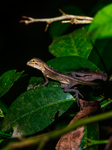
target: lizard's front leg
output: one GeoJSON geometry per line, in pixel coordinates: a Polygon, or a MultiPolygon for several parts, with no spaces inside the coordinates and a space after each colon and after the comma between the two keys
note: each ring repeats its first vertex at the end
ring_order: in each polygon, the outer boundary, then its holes
{"type": "MultiPolygon", "coordinates": [[[[49,82],[47,77],[45,75],[44,77],[45,79],[45,83],[41,86],[46,86],[48,83],[49,82]]],[[[38,85],[34,86],[34,91],[35,89],[35,88],[40,86],[41,84],[41,83],[38,85]]]]}
{"type": "Polygon", "coordinates": [[[46,86],[48,83],[49,82],[47,76],[45,75],[44,74],[45,82],[42,86],[46,86]]]}

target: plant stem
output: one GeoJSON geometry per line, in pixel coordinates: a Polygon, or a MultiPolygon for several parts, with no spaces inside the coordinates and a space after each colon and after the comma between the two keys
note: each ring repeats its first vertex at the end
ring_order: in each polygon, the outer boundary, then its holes
{"type": "Polygon", "coordinates": [[[90,143],[87,144],[87,147],[83,147],[85,148],[95,145],[102,144],[106,144],[110,141],[108,140],[96,140],[98,141],[94,140],[88,140],[90,143]]]}

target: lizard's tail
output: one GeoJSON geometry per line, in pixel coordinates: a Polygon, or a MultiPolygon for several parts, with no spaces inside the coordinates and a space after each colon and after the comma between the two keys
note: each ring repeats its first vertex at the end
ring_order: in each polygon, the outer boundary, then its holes
{"type": "Polygon", "coordinates": [[[80,83],[83,85],[87,85],[94,86],[99,86],[104,85],[104,81],[103,83],[99,83],[91,82],[84,81],[80,83]]]}

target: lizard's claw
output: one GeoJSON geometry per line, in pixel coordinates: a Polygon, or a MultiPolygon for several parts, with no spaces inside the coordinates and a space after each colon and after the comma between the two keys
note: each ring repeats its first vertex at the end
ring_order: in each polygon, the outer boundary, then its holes
{"type": "Polygon", "coordinates": [[[74,91],[76,92],[75,95],[72,95],[76,98],[80,96],[79,95],[83,98],[84,98],[82,94],[77,90],[74,91]]]}
{"type": "Polygon", "coordinates": [[[74,96],[76,101],[77,101],[77,104],[82,110],[83,108],[80,102],[79,96],[82,96],[80,97],[84,98],[82,94],[77,90],[75,88],[75,95],[72,96],[74,96]]]}

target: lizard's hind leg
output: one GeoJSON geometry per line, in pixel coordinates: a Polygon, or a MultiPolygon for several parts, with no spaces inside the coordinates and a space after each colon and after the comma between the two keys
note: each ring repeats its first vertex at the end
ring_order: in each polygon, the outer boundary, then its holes
{"type": "Polygon", "coordinates": [[[74,92],[76,94],[72,96],[74,96],[76,101],[77,101],[78,106],[82,109],[83,109],[81,104],[80,101],[79,97],[80,95],[83,99],[83,95],[76,89],[76,87],[73,89],[66,89],[65,87],[64,92],[74,92]]]}

